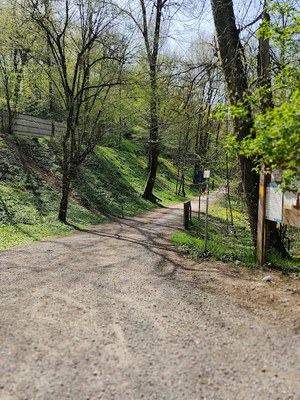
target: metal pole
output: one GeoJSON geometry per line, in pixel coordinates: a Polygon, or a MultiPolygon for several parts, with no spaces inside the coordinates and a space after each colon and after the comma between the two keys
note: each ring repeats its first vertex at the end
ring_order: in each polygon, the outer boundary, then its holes
{"type": "Polygon", "coordinates": [[[201,195],[202,191],[201,184],[199,184],[199,198],[198,213],[198,220],[200,223],[200,216],[201,200],[201,195]]]}
{"type": "Polygon", "coordinates": [[[207,251],[208,232],[208,217],[209,199],[209,179],[207,179],[207,183],[206,188],[207,192],[206,201],[206,207],[205,224],[205,232],[204,249],[204,253],[208,252],[207,251]]]}

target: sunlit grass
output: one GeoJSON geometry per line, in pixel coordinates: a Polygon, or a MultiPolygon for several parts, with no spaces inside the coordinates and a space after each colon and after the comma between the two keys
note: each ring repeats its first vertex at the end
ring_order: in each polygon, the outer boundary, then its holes
{"type": "MultiPolygon", "coordinates": [[[[231,224],[229,211],[226,202],[225,198],[211,206],[209,211],[209,215],[207,253],[204,252],[204,214],[201,214],[200,222],[194,218],[191,228],[188,232],[180,232],[173,235],[172,240],[179,245],[182,250],[191,256],[197,259],[209,259],[220,260],[226,262],[238,262],[238,265],[242,265],[250,267],[257,267],[256,260],[256,256],[249,227],[248,220],[244,205],[240,198],[236,197],[232,200],[233,216],[234,225],[231,224]]],[[[274,252],[269,251],[268,256],[268,261],[264,268],[275,269],[289,274],[300,275],[300,267],[299,242],[294,241],[294,249],[291,251],[292,259],[285,259],[274,252]]],[[[298,237],[296,231],[290,229],[296,238],[298,237]]]]}

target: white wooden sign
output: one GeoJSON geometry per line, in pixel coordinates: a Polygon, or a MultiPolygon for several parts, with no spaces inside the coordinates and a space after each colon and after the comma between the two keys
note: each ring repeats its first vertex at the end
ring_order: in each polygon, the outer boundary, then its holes
{"type": "Polygon", "coordinates": [[[205,170],[203,176],[203,178],[207,179],[210,178],[210,170],[205,170]]]}

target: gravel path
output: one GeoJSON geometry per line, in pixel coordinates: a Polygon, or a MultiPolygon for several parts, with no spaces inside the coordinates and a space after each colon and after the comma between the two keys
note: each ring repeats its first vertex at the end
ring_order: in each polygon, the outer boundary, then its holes
{"type": "Polygon", "coordinates": [[[208,277],[202,271],[214,264],[200,264],[200,271],[195,271],[195,263],[178,254],[168,240],[168,235],[182,224],[182,211],[178,206],[151,211],[140,216],[102,225],[95,229],[0,254],[0,291],[1,295],[0,334],[0,400],[48,400],[52,399],[93,400],[153,400],[201,399],[218,400],[271,400],[300,399],[300,335],[289,329],[274,323],[272,318],[262,318],[235,304],[228,295],[207,290],[208,277]]]}

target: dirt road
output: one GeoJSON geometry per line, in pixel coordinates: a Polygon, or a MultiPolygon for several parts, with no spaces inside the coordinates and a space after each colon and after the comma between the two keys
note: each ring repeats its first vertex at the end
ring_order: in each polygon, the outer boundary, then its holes
{"type": "MultiPolygon", "coordinates": [[[[199,265],[177,253],[168,240],[169,234],[179,227],[182,221],[182,209],[174,207],[151,211],[140,216],[102,225],[92,230],[0,254],[0,290],[1,294],[0,325],[0,400],[50,400],[54,399],[91,400],[153,400],[201,399],[218,400],[275,400],[300,399],[300,335],[294,323],[286,326],[283,320],[275,318],[280,311],[267,305],[252,308],[251,293],[270,290],[267,282],[261,286],[260,272],[239,280],[235,269],[218,263],[204,263],[199,265]],[[235,295],[233,288],[240,285],[239,295],[235,295]],[[252,290],[251,285],[258,285],[258,289],[252,290]]],[[[299,304],[298,282],[289,289],[296,308],[299,304]]]]}

